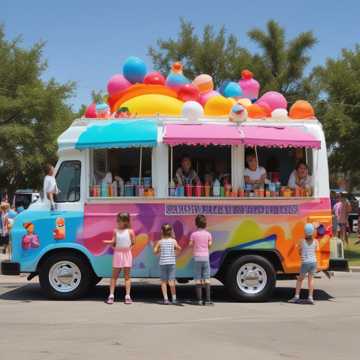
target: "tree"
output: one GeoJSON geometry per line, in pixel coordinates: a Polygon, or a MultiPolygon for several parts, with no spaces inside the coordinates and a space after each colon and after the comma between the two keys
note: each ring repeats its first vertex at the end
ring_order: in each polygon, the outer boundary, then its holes
{"type": "Polygon", "coordinates": [[[285,35],[285,31],[275,20],[271,20],[266,24],[267,31],[265,32],[257,28],[249,31],[248,35],[259,47],[263,51],[253,56],[253,63],[256,70],[257,78],[262,85],[262,90],[265,91],[271,90],[278,91],[286,96],[288,100],[293,101],[299,99],[299,93],[306,91],[307,85],[304,81],[309,81],[304,79],[304,71],[310,60],[310,56],[306,53],[316,44],[316,39],[311,31],[301,33],[291,40],[286,41],[285,35]]]}
{"type": "Polygon", "coordinates": [[[181,19],[180,24],[180,30],[177,39],[157,40],[157,47],[149,47],[149,54],[156,69],[168,74],[172,62],[179,61],[183,62],[185,75],[192,79],[201,73],[207,73],[212,75],[216,86],[220,85],[222,81],[229,79],[238,80],[242,69],[247,68],[254,72],[256,77],[262,85],[262,92],[270,90],[278,91],[284,94],[291,102],[300,98],[308,98],[309,92],[313,99],[317,98],[318,92],[312,89],[312,79],[304,77],[304,71],[310,60],[307,53],[315,44],[316,40],[312,32],[303,32],[290,41],[286,41],[285,30],[272,20],[267,23],[267,33],[259,29],[254,29],[248,32],[250,39],[256,42],[262,51],[258,54],[252,54],[247,50],[239,45],[237,37],[233,34],[227,34],[223,26],[217,33],[211,25],[205,25],[201,37],[197,36],[194,27],[191,23],[181,19]]]}
{"type": "Polygon", "coordinates": [[[317,110],[319,117],[323,123],[327,137],[327,141],[330,152],[330,167],[333,172],[340,172],[349,175],[353,187],[358,182],[360,169],[360,159],[355,155],[360,153],[360,115],[360,45],[357,45],[354,50],[343,50],[339,59],[327,59],[326,64],[314,69],[313,76],[320,84],[323,94],[323,100],[318,103],[317,110]]]}
{"type": "Polygon", "coordinates": [[[47,162],[54,162],[56,158],[56,140],[58,136],[69,124],[74,117],[70,107],[65,101],[73,94],[74,83],[59,84],[53,79],[47,82],[40,78],[47,66],[46,62],[42,58],[44,43],[36,43],[29,49],[21,48],[21,37],[9,41],[5,39],[4,27],[0,27],[0,189],[6,189],[12,194],[16,188],[32,187],[40,190],[43,173],[43,165],[47,162]]]}
{"type": "Polygon", "coordinates": [[[202,73],[212,74],[215,85],[219,86],[221,82],[227,79],[239,79],[241,70],[251,65],[251,56],[249,52],[238,45],[238,41],[235,35],[231,34],[227,35],[224,26],[217,33],[211,25],[206,25],[203,30],[201,38],[196,34],[194,26],[190,23],[181,18],[180,23],[180,31],[177,39],[157,40],[157,48],[153,47],[149,47],[149,55],[152,59],[155,68],[165,74],[168,73],[173,62],[180,61],[184,64],[184,74],[191,79],[202,73]]]}

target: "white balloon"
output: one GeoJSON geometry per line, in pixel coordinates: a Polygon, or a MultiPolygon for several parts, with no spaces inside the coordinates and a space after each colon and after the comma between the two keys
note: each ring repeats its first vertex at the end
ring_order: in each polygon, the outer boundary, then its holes
{"type": "Polygon", "coordinates": [[[275,120],[287,120],[288,118],[288,111],[285,109],[279,108],[274,110],[273,110],[271,114],[271,118],[275,120]]]}
{"type": "Polygon", "coordinates": [[[183,116],[189,120],[190,121],[195,121],[202,117],[204,113],[204,110],[202,106],[198,102],[194,101],[188,101],[183,104],[182,112],[183,116]]]}

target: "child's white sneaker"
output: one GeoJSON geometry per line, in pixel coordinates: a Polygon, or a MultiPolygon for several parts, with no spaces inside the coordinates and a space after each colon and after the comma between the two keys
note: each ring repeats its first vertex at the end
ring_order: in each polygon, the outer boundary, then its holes
{"type": "Polygon", "coordinates": [[[288,303],[293,303],[297,304],[300,303],[300,297],[296,296],[295,296],[289,300],[288,299],[288,303]]]}
{"type": "Polygon", "coordinates": [[[309,304],[314,305],[315,305],[314,299],[310,297],[309,297],[307,301],[308,301],[309,304]]]}

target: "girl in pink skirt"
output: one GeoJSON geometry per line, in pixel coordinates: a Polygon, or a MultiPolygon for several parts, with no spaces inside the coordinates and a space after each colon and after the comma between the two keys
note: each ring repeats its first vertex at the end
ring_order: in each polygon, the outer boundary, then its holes
{"type": "Polygon", "coordinates": [[[112,271],[112,277],[110,283],[110,293],[106,303],[109,304],[114,304],[114,294],[117,280],[122,269],[124,273],[126,294],[125,297],[125,304],[131,304],[132,302],[130,295],[131,283],[130,272],[132,265],[132,256],[131,249],[135,242],[135,235],[130,225],[130,215],[127,213],[119,213],[117,216],[117,228],[114,230],[112,240],[104,240],[104,243],[112,245],[114,249],[112,271]]]}

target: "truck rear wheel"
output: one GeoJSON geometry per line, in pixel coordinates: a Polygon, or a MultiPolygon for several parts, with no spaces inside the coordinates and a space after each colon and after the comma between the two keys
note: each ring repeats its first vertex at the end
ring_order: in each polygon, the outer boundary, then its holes
{"type": "Polygon", "coordinates": [[[41,288],[49,298],[63,300],[74,299],[82,297],[90,288],[92,281],[92,270],[87,262],[82,258],[74,254],[64,252],[62,253],[57,253],[50,256],[41,264],[39,271],[39,277],[41,288]]]}
{"type": "Polygon", "coordinates": [[[269,299],[275,289],[276,275],[274,268],[270,262],[262,256],[254,255],[245,255],[238,258],[231,263],[226,274],[225,283],[226,287],[230,294],[235,300],[242,301],[265,301],[269,299]]]}

